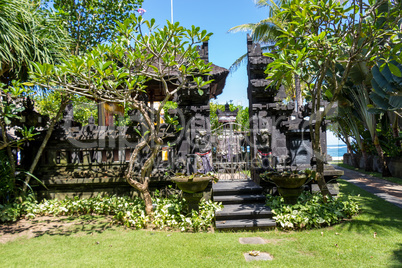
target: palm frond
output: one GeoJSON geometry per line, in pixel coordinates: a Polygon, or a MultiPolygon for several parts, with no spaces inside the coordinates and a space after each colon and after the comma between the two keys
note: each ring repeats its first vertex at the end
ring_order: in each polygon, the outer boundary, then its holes
{"type": "Polygon", "coordinates": [[[366,107],[370,104],[370,100],[369,95],[367,91],[364,87],[363,85],[357,85],[355,90],[352,89],[350,92],[354,100],[355,107],[357,111],[358,114],[362,120],[365,126],[369,131],[372,137],[376,130],[376,124],[375,115],[369,112],[368,108],[366,107]]]}
{"type": "Polygon", "coordinates": [[[8,80],[23,77],[27,75],[28,67],[32,61],[51,63],[57,62],[67,54],[68,48],[70,41],[68,34],[61,25],[61,21],[57,20],[55,16],[48,11],[40,9],[39,5],[36,1],[24,0],[0,0],[0,78],[8,80]],[[7,72],[7,79],[3,75],[7,72]]]}
{"type": "Polygon", "coordinates": [[[340,111],[340,116],[344,121],[350,130],[356,143],[361,151],[365,150],[364,149],[363,146],[363,140],[361,136],[360,137],[360,132],[358,126],[358,125],[355,121],[355,117],[351,116],[353,113],[350,107],[343,107],[340,111]]]}
{"type": "Polygon", "coordinates": [[[254,41],[258,42],[267,43],[274,43],[277,39],[280,34],[278,27],[274,24],[270,22],[260,22],[262,23],[258,23],[252,33],[252,37],[254,41]]]}
{"type": "MultiPolygon", "coordinates": [[[[229,72],[232,73],[238,70],[238,68],[247,62],[248,59],[247,54],[244,54],[237,59],[236,60],[229,68],[229,72]]],[[[264,53],[265,52],[272,50],[274,47],[274,45],[265,45],[267,46],[262,46],[261,49],[264,53]]]]}
{"type": "Polygon", "coordinates": [[[244,54],[237,59],[236,60],[229,68],[229,72],[232,73],[238,70],[238,69],[242,64],[246,63],[248,59],[247,54],[248,53],[244,54]]]}
{"type": "Polygon", "coordinates": [[[276,41],[276,39],[280,34],[279,28],[269,19],[264,19],[257,23],[249,23],[236,26],[228,30],[228,32],[236,33],[237,32],[250,32],[250,34],[253,39],[253,41],[257,42],[266,43],[272,43],[276,41]]]}
{"type": "Polygon", "coordinates": [[[266,7],[270,6],[270,1],[266,0],[255,0],[254,2],[256,6],[261,7],[266,7]]]}
{"type": "Polygon", "coordinates": [[[255,25],[257,24],[253,23],[246,23],[248,24],[244,24],[233,27],[228,30],[228,32],[236,33],[238,32],[253,31],[256,26],[255,25]]]}

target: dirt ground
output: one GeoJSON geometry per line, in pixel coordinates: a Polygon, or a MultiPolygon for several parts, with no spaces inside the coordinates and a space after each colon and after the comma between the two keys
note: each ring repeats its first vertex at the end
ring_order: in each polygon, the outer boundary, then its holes
{"type": "Polygon", "coordinates": [[[41,216],[31,220],[22,219],[13,223],[6,223],[0,224],[0,243],[5,243],[16,240],[23,237],[30,238],[38,237],[46,234],[55,235],[60,234],[67,235],[81,232],[85,232],[89,233],[94,232],[101,232],[108,228],[112,228],[111,222],[112,218],[111,217],[93,218],[75,219],[71,217],[57,217],[41,216]]]}

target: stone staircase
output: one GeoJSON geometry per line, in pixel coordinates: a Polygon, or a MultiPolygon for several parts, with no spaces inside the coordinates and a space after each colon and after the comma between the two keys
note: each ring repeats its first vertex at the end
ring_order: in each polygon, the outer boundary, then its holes
{"type": "Polygon", "coordinates": [[[250,180],[245,180],[241,181],[221,181],[213,185],[213,200],[217,202],[221,202],[224,206],[223,210],[215,212],[216,224],[216,229],[220,230],[229,229],[258,229],[271,228],[276,226],[275,220],[272,217],[272,212],[270,208],[265,206],[265,196],[262,194],[263,188],[250,180]]]}

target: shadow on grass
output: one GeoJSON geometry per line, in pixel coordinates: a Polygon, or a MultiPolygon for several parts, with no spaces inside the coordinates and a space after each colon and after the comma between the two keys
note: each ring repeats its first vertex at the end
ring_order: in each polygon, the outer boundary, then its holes
{"type": "Polygon", "coordinates": [[[361,195],[356,198],[361,208],[360,214],[354,217],[352,221],[345,222],[344,227],[351,231],[355,231],[359,233],[365,233],[369,231],[376,232],[388,233],[396,231],[402,233],[402,209],[355,186],[349,183],[341,181],[340,186],[340,192],[354,196],[361,195]]]}
{"type": "Polygon", "coordinates": [[[87,234],[102,233],[107,230],[113,230],[118,226],[112,223],[112,216],[102,216],[82,215],[84,216],[54,217],[41,217],[31,220],[21,220],[13,224],[0,226],[0,233],[4,235],[17,237],[19,236],[38,237],[45,235],[49,235],[53,236],[58,235],[65,236],[69,236],[80,233],[87,234]]]}
{"type": "MultiPolygon", "coordinates": [[[[359,195],[361,196],[356,197],[361,207],[361,212],[350,221],[348,221],[343,224],[343,228],[349,231],[353,231],[362,234],[374,234],[375,231],[380,236],[393,236],[396,234],[402,234],[402,209],[376,196],[365,191],[354,185],[340,181],[340,189],[342,193],[355,196],[359,195]]],[[[396,263],[390,267],[402,267],[402,242],[395,245],[398,248],[393,251],[392,259],[396,263]]]]}
{"type": "Polygon", "coordinates": [[[393,260],[395,260],[396,264],[390,267],[398,268],[402,267],[402,243],[400,243],[398,244],[399,248],[393,252],[393,260]]]}

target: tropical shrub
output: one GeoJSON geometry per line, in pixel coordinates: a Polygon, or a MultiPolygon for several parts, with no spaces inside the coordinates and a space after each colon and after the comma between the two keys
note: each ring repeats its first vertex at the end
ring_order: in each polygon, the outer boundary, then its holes
{"type": "Polygon", "coordinates": [[[17,203],[12,203],[10,204],[3,204],[5,205],[0,204],[0,222],[17,221],[17,220],[20,216],[21,209],[21,205],[17,203]]]}
{"type": "MultiPolygon", "coordinates": [[[[61,105],[62,99],[60,91],[46,91],[42,90],[37,92],[34,96],[35,106],[36,110],[42,115],[46,115],[52,118],[56,116],[61,105]]],[[[70,99],[73,105],[74,109],[73,108],[74,121],[79,123],[82,125],[88,125],[88,119],[93,115],[95,122],[98,122],[98,106],[96,102],[85,97],[76,95],[72,95],[70,99]]]]}
{"type": "MultiPolygon", "coordinates": [[[[3,206],[12,207],[14,202],[19,198],[23,198],[22,190],[22,186],[24,182],[23,178],[28,174],[38,182],[38,183],[43,185],[37,178],[28,172],[18,169],[15,174],[13,170],[11,162],[8,157],[5,150],[0,150],[0,202],[3,206]],[[13,172],[15,175],[16,176],[12,176],[13,172]]],[[[28,183],[27,187],[29,190],[29,192],[33,192],[31,187],[28,183]]]]}
{"type": "Polygon", "coordinates": [[[215,202],[202,200],[199,205],[199,212],[193,210],[188,212],[185,199],[180,199],[175,196],[170,196],[172,197],[162,199],[157,197],[154,201],[156,205],[153,223],[160,229],[168,227],[169,228],[178,228],[182,231],[186,231],[191,230],[195,231],[206,230],[213,225],[214,216],[215,211],[221,209],[223,206],[215,202]]]}
{"type": "Polygon", "coordinates": [[[267,205],[271,207],[275,219],[280,228],[285,229],[308,229],[319,228],[336,224],[347,218],[350,218],[359,212],[359,207],[356,201],[353,200],[353,197],[349,196],[329,197],[325,203],[321,194],[322,193],[316,193],[304,192],[299,198],[297,204],[291,205],[285,204],[283,198],[280,196],[275,196],[267,195],[267,205]]]}
{"type": "Polygon", "coordinates": [[[173,195],[163,198],[156,192],[153,202],[155,207],[153,217],[146,215],[144,201],[138,197],[134,198],[111,196],[103,196],[99,195],[92,198],[79,199],[78,197],[61,199],[45,200],[38,202],[30,195],[27,200],[21,203],[14,203],[6,205],[0,205],[0,222],[15,221],[22,216],[28,219],[32,219],[38,216],[68,216],[91,215],[113,215],[113,222],[137,229],[144,228],[148,225],[152,225],[160,229],[179,229],[182,231],[204,231],[213,225],[214,214],[215,210],[221,209],[223,205],[210,201],[201,201],[199,206],[200,208],[199,212],[195,211],[188,211],[186,200],[181,198],[177,195],[173,195]]]}
{"type": "Polygon", "coordinates": [[[0,179],[1,177],[0,184],[0,204],[4,204],[9,202],[8,201],[14,197],[15,191],[15,179],[11,176],[12,172],[11,164],[5,152],[5,150],[1,151],[0,152],[0,179]]]}
{"type": "Polygon", "coordinates": [[[0,202],[0,222],[8,222],[17,221],[21,216],[23,214],[32,206],[33,206],[37,203],[35,198],[33,194],[30,194],[26,196],[21,196],[21,198],[24,198],[24,201],[20,201],[14,198],[12,202],[6,202],[2,204],[0,202]]]}

